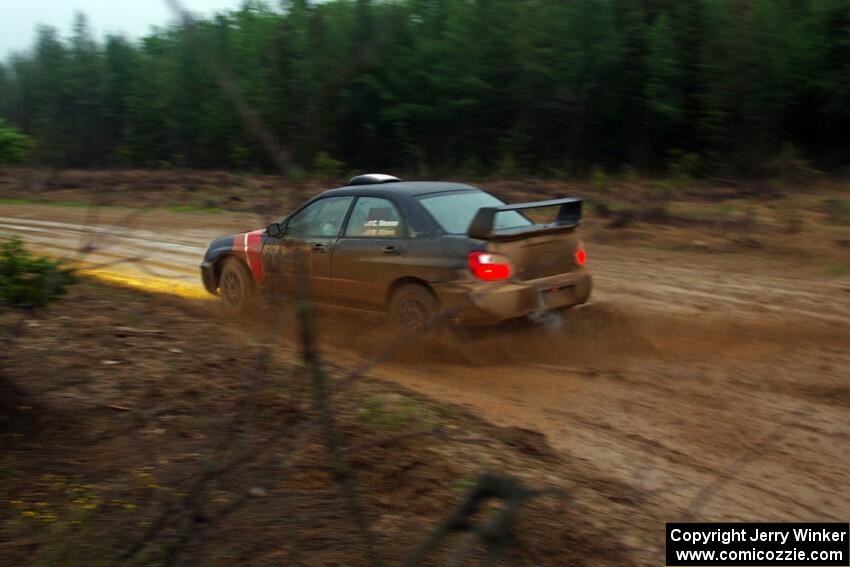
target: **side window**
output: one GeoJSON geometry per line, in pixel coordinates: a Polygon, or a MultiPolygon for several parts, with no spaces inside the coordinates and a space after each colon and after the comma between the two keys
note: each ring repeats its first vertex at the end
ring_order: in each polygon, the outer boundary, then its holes
{"type": "Polygon", "coordinates": [[[405,235],[400,214],[394,204],[387,199],[376,197],[359,197],[355,205],[347,225],[345,235],[351,237],[400,237],[405,235]]]}
{"type": "Polygon", "coordinates": [[[287,235],[297,238],[310,237],[333,237],[338,235],[343,223],[345,216],[354,197],[350,196],[340,196],[321,199],[311,204],[299,212],[287,222],[287,235]]]}

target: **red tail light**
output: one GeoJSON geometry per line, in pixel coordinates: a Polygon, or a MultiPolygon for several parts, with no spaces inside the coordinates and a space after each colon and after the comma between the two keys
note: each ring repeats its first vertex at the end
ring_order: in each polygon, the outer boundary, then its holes
{"type": "Polygon", "coordinates": [[[579,248],[575,253],[576,262],[578,266],[585,266],[587,259],[587,255],[585,249],[579,248]]]}
{"type": "Polygon", "coordinates": [[[509,279],[512,274],[512,268],[508,259],[503,256],[480,251],[478,252],[471,252],[468,256],[468,262],[471,272],[479,279],[485,281],[496,281],[509,279]]]}

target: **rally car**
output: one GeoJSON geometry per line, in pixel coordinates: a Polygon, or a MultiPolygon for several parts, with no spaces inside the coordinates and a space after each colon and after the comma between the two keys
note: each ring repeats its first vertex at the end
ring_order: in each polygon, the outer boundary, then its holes
{"type": "Polygon", "coordinates": [[[387,312],[393,320],[404,327],[423,328],[438,314],[448,312],[452,321],[467,325],[488,324],[570,307],[587,301],[591,291],[591,274],[586,265],[587,256],[576,231],[581,219],[581,200],[568,198],[509,205],[483,190],[470,185],[445,182],[405,182],[386,174],[370,174],[353,177],[346,186],[322,192],[281,220],[265,228],[216,239],[207,250],[200,270],[207,291],[219,295],[226,311],[239,314],[275,290],[291,295],[300,281],[309,283],[310,296],[315,302],[387,312]],[[532,220],[548,212],[552,218],[532,220]]]}

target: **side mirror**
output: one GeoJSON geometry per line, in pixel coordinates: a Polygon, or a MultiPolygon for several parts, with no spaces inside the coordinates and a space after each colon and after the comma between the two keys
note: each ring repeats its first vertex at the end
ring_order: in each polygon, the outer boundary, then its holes
{"type": "Polygon", "coordinates": [[[269,237],[278,238],[284,234],[283,229],[279,223],[272,223],[266,227],[266,232],[269,237]]]}

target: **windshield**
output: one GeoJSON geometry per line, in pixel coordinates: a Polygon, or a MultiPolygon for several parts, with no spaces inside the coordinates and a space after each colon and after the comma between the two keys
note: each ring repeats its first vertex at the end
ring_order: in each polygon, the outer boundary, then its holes
{"type": "MultiPolygon", "coordinates": [[[[423,196],[419,199],[424,208],[430,213],[447,234],[463,234],[467,233],[470,223],[479,209],[485,207],[498,207],[506,204],[494,196],[482,191],[466,191],[423,196]]],[[[533,225],[531,221],[517,211],[506,211],[497,214],[494,223],[494,230],[533,225]]]]}

